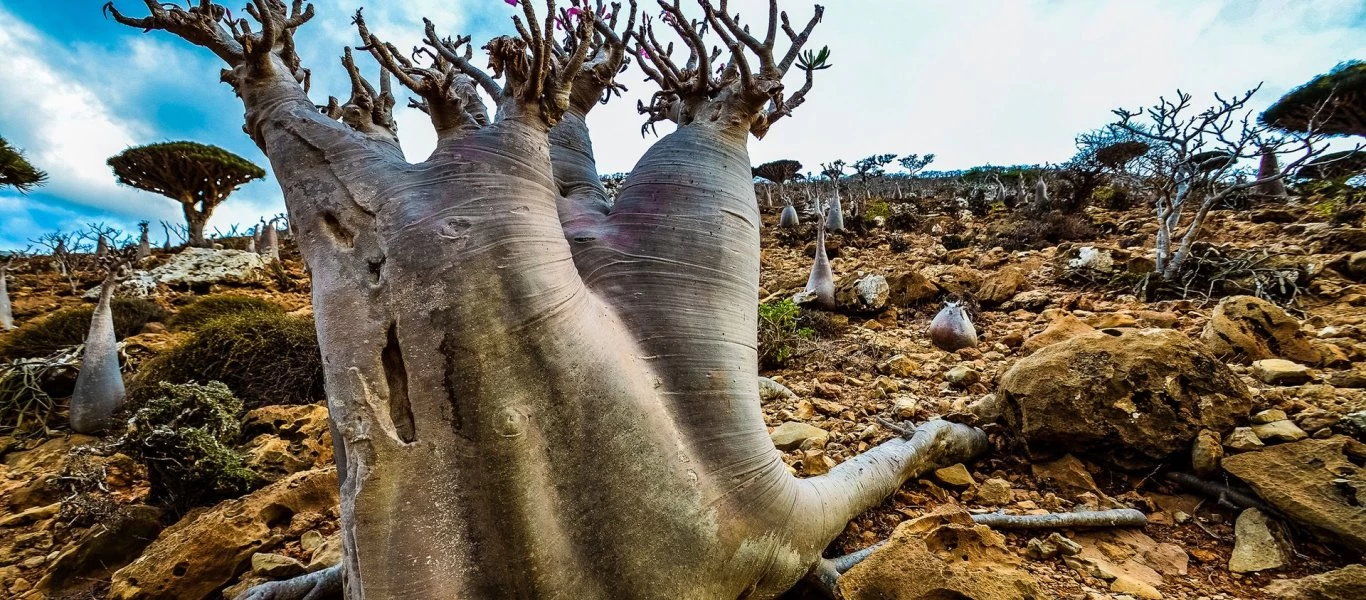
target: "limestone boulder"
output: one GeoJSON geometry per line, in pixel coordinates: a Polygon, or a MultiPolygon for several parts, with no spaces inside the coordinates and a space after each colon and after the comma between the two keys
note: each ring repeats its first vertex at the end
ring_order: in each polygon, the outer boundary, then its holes
{"type": "MultiPolygon", "coordinates": [[[[266,258],[256,253],[229,249],[215,249],[190,247],[180,251],[164,263],[150,270],[135,270],[119,283],[117,293],[122,296],[148,297],[160,294],[163,289],[200,289],[216,284],[230,284],[237,285],[257,282],[263,277],[267,266],[266,258]]],[[[99,291],[98,286],[85,293],[86,298],[97,298],[99,291]]]]}
{"type": "Polygon", "coordinates": [[[1311,365],[1318,365],[1322,356],[1310,343],[1309,337],[1302,331],[1299,321],[1274,304],[1252,296],[1234,296],[1223,299],[1215,308],[1201,335],[1202,339],[1216,355],[1229,361],[1244,363],[1265,359],[1280,358],[1311,365]]]}
{"type": "Polygon", "coordinates": [[[1277,600],[1342,600],[1361,597],[1366,588],[1366,566],[1356,564],[1332,571],[1295,579],[1273,581],[1267,587],[1267,592],[1277,600]]]}
{"type": "Polygon", "coordinates": [[[333,463],[333,450],[326,407],[319,405],[271,405],[252,410],[245,415],[242,428],[245,437],[250,440],[244,448],[249,467],[270,479],[302,471],[326,467],[333,463]]]}
{"type": "Polygon", "coordinates": [[[986,277],[977,294],[977,298],[983,305],[999,305],[1008,301],[1025,288],[1026,280],[1024,271],[1018,267],[1008,266],[986,277]]]}
{"type": "Polygon", "coordinates": [[[114,573],[108,597],[115,600],[158,599],[177,599],[196,600],[208,597],[250,567],[252,554],[268,551],[280,544],[291,527],[299,525],[300,515],[323,515],[339,503],[339,488],[335,469],[329,468],[294,474],[241,498],[224,502],[189,517],[165,529],[135,561],[114,573]]]}
{"type": "Polygon", "coordinates": [[[1032,353],[1044,347],[1064,341],[1078,336],[1096,331],[1095,328],[1070,314],[1064,314],[1053,320],[1042,332],[1031,336],[1025,340],[1021,348],[1026,353],[1032,353]]]}
{"type": "Polygon", "coordinates": [[[1266,502],[1285,516],[1315,533],[1326,542],[1349,548],[1358,553],[1366,553],[1366,507],[1357,499],[1366,498],[1366,470],[1358,466],[1366,459],[1366,445],[1341,435],[1322,440],[1308,439],[1226,457],[1222,463],[1224,470],[1245,482],[1266,502]]]}
{"type": "Polygon", "coordinates": [[[894,305],[902,307],[911,306],[930,301],[937,297],[942,291],[939,287],[929,280],[924,274],[917,270],[906,272],[886,277],[889,288],[889,302],[894,305]]]}
{"type": "Polygon", "coordinates": [[[837,307],[843,312],[856,313],[871,313],[878,312],[887,307],[890,296],[890,288],[887,278],[881,275],[865,275],[863,276],[846,276],[839,281],[836,286],[835,298],[837,307]]]}
{"type": "Polygon", "coordinates": [[[1006,547],[1004,536],[987,527],[975,524],[968,513],[960,509],[946,508],[899,525],[884,546],[844,574],[839,581],[839,589],[846,600],[928,600],[955,598],[971,598],[975,600],[1041,600],[1047,597],[1032,576],[1020,568],[1021,559],[1006,547]]]}
{"type": "Polygon", "coordinates": [[[1162,329],[1100,331],[1084,334],[1046,347],[1014,364],[1000,379],[998,390],[1006,423],[1036,456],[1067,452],[1101,455],[1114,464],[1139,467],[1187,450],[1202,428],[1222,433],[1230,430],[1250,412],[1252,400],[1244,383],[1200,343],[1177,331],[1162,329]]]}

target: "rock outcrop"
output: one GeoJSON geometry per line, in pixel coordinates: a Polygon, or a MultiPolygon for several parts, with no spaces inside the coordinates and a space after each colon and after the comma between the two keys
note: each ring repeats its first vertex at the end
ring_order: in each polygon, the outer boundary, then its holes
{"type": "Polygon", "coordinates": [[[1224,459],[1223,467],[1229,473],[1249,484],[1258,495],[1285,516],[1314,532],[1325,541],[1349,548],[1358,553],[1366,553],[1366,508],[1362,501],[1366,496],[1366,471],[1358,466],[1366,457],[1366,446],[1345,436],[1336,436],[1323,440],[1311,439],[1271,446],[1261,450],[1234,455],[1224,459]]]}
{"type": "Polygon", "coordinates": [[[948,508],[900,524],[884,546],[844,574],[839,583],[843,598],[850,600],[926,600],[956,598],[971,598],[975,600],[1020,600],[1041,599],[1046,597],[1032,577],[1019,567],[1020,559],[1007,549],[1004,536],[984,526],[974,524],[969,514],[959,509],[948,508]]]}
{"type": "Polygon", "coordinates": [[[241,498],[221,503],[191,518],[184,519],[163,531],[139,558],[113,575],[109,598],[117,600],[155,599],[178,599],[195,600],[205,598],[249,567],[252,554],[268,551],[283,540],[286,531],[308,526],[307,521],[318,521],[339,502],[339,489],[335,469],[329,468],[295,474],[241,498]]]}
{"type": "Polygon", "coordinates": [[[1225,433],[1249,413],[1252,401],[1244,383],[1202,345],[1177,331],[1160,329],[1141,330],[1108,330],[1084,334],[1044,348],[1018,362],[1001,377],[998,391],[1007,423],[1034,453],[1066,452],[1101,454],[1116,464],[1138,466],[1188,450],[1202,428],[1225,433]]]}
{"type": "Polygon", "coordinates": [[[1280,358],[1315,366],[1321,361],[1320,353],[1311,346],[1308,337],[1301,329],[1299,321],[1274,304],[1252,296],[1234,296],[1223,299],[1215,308],[1201,335],[1202,339],[1216,355],[1228,361],[1246,363],[1263,359],[1280,358]]]}

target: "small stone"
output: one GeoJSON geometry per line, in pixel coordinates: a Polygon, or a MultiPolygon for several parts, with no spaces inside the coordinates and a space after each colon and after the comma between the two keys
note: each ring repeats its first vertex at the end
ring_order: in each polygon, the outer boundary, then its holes
{"type": "Polygon", "coordinates": [[[913,400],[903,398],[896,400],[893,404],[893,411],[898,418],[908,420],[912,419],[915,416],[918,409],[918,404],[913,400]]]}
{"type": "Polygon", "coordinates": [[[1308,432],[1314,432],[1320,430],[1329,428],[1335,425],[1340,421],[1342,417],[1335,413],[1320,409],[1312,409],[1303,412],[1296,416],[1295,421],[1300,428],[1308,432]]]}
{"type": "Polygon", "coordinates": [[[1046,538],[1048,542],[1056,546],[1061,554],[1065,556],[1073,556],[1079,554],[1083,549],[1081,545],[1057,532],[1053,532],[1046,538]]]}
{"type": "Polygon", "coordinates": [[[1250,417],[1250,422],[1255,425],[1258,424],[1265,424],[1288,419],[1287,415],[1284,411],[1277,409],[1269,409],[1260,411],[1250,417]]]}
{"type": "Polygon", "coordinates": [[[1057,546],[1043,539],[1037,538],[1033,538],[1028,541],[1026,549],[1026,556],[1033,560],[1047,560],[1058,556],[1059,550],[1057,546]]]}
{"type": "Polygon", "coordinates": [[[1264,359],[1256,361],[1252,364],[1252,375],[1259,380],[1269,385],[1292,386],[1308,382],[1311,378],[1309,368],[1303,365],[1285,359],[1264,359]]]}
{"type": "Polygon", "coordinates": [[[1001,506],[1013,502],[1011,485],[1009,481],[998,478],[991,478],[982,483],[976,490],[976,496],[978,501],[982,504],[990,506],[1001,506]]]}
{"type": "Polygon", "coordinates": [[[1255,450],[1264,447],[1264,443],[1250,427],[1236,427],[1229,435],[1225,437],[1223,444],[1226,448],[1237,451],[1246,451],[1255,450]]]}
{"type": "Polygon", "coordinates": [[[814,405],[810,400],[802,399],[797,402],[796,409],[794,415],[798,420],[810,420],[816,418],[816,411],[814,405]]]}
{"type": "Polygon", "coordinates": [[[935,470],[934,477],[942,483],[949,486],[962,487],[973,485],[975,482],[970,473],[962,463],[959,463],[951,466],[935,470]]]}
{"type": "Polygon", "coordinates": [[[901,385],[895,380],[885,376],[879,376],[874,380],[873,384],[875,388],[880,390],[886,394],[891,394],[900,390],[901,385]]]}
{"type": "Polygon", "coordinates": [[[10,591],[16,594],[22,593],[32,589],[32,584],[26,579],[22,577],[14,579],[10,586],[10,591]]]}
{"type": "Polygon", "coordinates": [[[307,572],[313,572],[330,567],[340,562],[342,557],[342,542],[339,534],[335,534],[329,537],[316,549],[311,554],[309,563],[307,567],[307,572]]]}
{"type": "Polygon", "coordinates": [[[35,556],[23,560],[20,564],[26,568],[36,568],[41,566],[47,562],[47,556],[35,556]]]}
{"type": "Polygon", "coordinates": [[[310,530],[303,533],[300,539],[301,548],[306,552],[310,553],[317,549],[325,541],[325,537],[319,532],[315,530],[310,530]]]}
{"type": "Polygon", "coordinates": [[[828,431],[803,423],[788,421],[778,427],[770,434],[774,444],[779,450],[788,451],[808,446],[820,448],[825,446],[829,439],[830,435],[828,431]]]}
{"type": "Polygon", "coordinates": [[[1237,519],[1235,527],[1235,546],[1229,562],[1229,570],[1235,573],[1247,573],[1279,568],[1288,563],[1290,558],[1282,526],[1257,509],[1253,508],[1244,510],[1237,519]]]}
{"type": "Polygon", "coordinates": [[[49,505],[30,508],[15,514],[7,516],[0,520],[0,528],[5,528],[28,524],[36,521],[50,518],[55,515],[60,509],[62,503],[58,502],[49,505]]]}
{"type": "Polygon", "coordinates": [[[1146,583],[1127,575],[1118,575],[1110,585],[1110,590],[1117,593],[1130,595],[1136,598],[1147,600],[1160,600],[1164,597],[1156,588],[1146,583]]]}
{"type": "Polygon", "coordinates": [[[1031,467],[1034,477],[1042,483],[1046,483],[1056,486],[1059,490],[1070,493],[1093,492],[1100,491],[1083,462],[1072,455],[1068,454],[1059,459],[1045,463],[1035,463],[1031,467]]]}
{"type": "Polygon", "coordinates": [[[849,409],[846,405],[831,401],[817,398],[812,400],[815,409],[824,414],[829,415],[837,415],[849,409]]]}
{"type": "Polygon", "coordinates": [[[302,574],[306,571],[304,565],[297,560],[287,556],[271,553],[254,553],[251,557],[251,569],[253,574],[275,578],[287,578],[302,574]]]}
{"type": "Polygon", "coordinates": [[[973,369],[964,365],[958,365],[946,372],[944,376],[945,380],[952,384],[963,387],[970,386],[980,381],[980,374],[973,369]]]}
{"type": "Polygon", "coordinates": [[[1252,426],[1252,432],[1262,440],[1276,442],[1291,442],[1305,439],[1309,435],[1288,419],[1265,424],[1252,426]]]}
{"type": "Polygon", "coordinates": [[[895,376],[906,378],[916,376],[919,371],[919,365],[913,360],[903,354],[896,354],[880,365],[880,369],[895,376]]]}
{"type": "Polygon", "coordinates": [[[1223,450],[1218,433],[1207,429],[1200,431],[1193,443],[1192,450],[1192,466],[1195,473],[1201,477],[1206,477],[1216,472],[1223,457],[1223,450]]]}
{"type": "Polygon", "coordinates": [[[804,472],[809,475],[823,475],[829,472],[835,465],[835,461],[824,453],[822,450],[812,449],[803,451],[802,463],[804,472]]]}

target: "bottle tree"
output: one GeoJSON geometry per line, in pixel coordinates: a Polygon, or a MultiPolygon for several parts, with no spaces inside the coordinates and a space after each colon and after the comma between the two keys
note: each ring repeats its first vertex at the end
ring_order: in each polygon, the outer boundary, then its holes
{"type": "Polygon", "coordinates": [[[396,142],[389,86],[373,86],[352,67],[352,97],[320,109],[308,96],[293,33],[315,15],[302,1],[252,0],[241,20],[207,0],[185,7],[147,0],[147,18],[111,13],[118,22],[145,30],[166,30],[210,50],[228,65],[222,76],[246,106],[246,130],[271,160],[301,252],[312,274],[313,300],[341,478],[343,565],[251,592],[257,598],[294,598],[344,585],[347,598],[665,597],[670,598],[774,598],[807,574],[838,571],[820,554],[847,522],[935,463],[953,462],[986,448],[981,431],[940,421],[922,425],[913,439],[896,436],[818,478],[794,478],[771,442],[758,401],[756,334],[760,219],[746,146],[799,104],[807,86],[785,95],[783,83],[822,13],[797,30],[771,0],[766,25],[749,31],[721,3],[699,0],[700,16],[687,15],[679,2],[660,2],[663,18],[635,20],[635,7],[520,1],[513,9],[515,32],[486,43],[491,73],[472,65],[469,37],[443,37],[427,22],[425,51],[404,59],[356,19],[364,44],[388,74],[419,97],[439,135],[432,155],[411,163],[396,142]],[[672,121],[677,128],[647,149],[611,203],[597,173],[585,116],[617,86],[613,80],[628,53],[660,90],[641,108],[650,124],[672,121]],[[682,69],[659,40],[671,31],[692,58],[682,69]],[[713,53],[704,37],[718,38],[727,51],[713,53]]]}
{"type": "Polygon", "coordinates": [[[119,183],[165,196],[179,202],[182,206],[188,230],[188,242],[191,246],[208,247],[204,229],[214,209],[241,186],[266,176],[264,170],[244,158],[215,146],[185,141],[152,144],[130,148],[108,159],[107,163],[113,170],[119,183]]]}

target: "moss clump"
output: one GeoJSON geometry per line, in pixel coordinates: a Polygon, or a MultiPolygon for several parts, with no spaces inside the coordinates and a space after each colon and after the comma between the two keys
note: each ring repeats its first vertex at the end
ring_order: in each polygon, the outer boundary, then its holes
{"type": "Polygon", "coordinates": [[[758,331],[759,361],[761,368],[778,368],[784,366],[796,353],[802,343],[813,338],[816,334],[812,328],[800,326],[799,319],[802,315],[802,310],[789,299],[784,299],[758,305],[759,325],[758,331]]]}
{"type": "MultiPolygon", "coordinates": [[[[0,346],[0,358],[41,357],[63,349],[82,344],[90,328],[94,306],[80,306],[60,310],[38,320],[27,323],[10,334],[0,346]]],[[[111,303],[115,332],[119,340],[139,333],[147,323],[163,320],[165,316],[164,310],[157,304],[149,300],[134,298],[114,298],[111,303]]]]}
{"type": "Polygon", "coordinates": [[[177,385],[162,382],[130,409],[129,430],[117,443],[118,450],[142,461],[148,467],[152,500],[180,511],[245,493],[265,482],[262,477],[246,466],[245,457],[234,448],[241,438],[240,424],[244,404],[221,382],[177,385]]]}
{"type": "Polygon", "coordinates": [[[203,297],[198,299],[176,312],[169,323],[172,329],[183,330],[195,330],[207,322],[218,317],[254,311],[281,315],[286,311],[281,305],[265,299],[248,296],[229,294],[218,294],[203,297]]]}
{"type": "Polygon", "coordinates": [[[218,317],[203,323],[191,337],[146,365],[131,395],[140,396],[158,382],[182,384],[198,381],[221,381],[250,408],[276,404],[309,404],[324,398],[321,357],[314,324],[311,318],[261,311],[249,311],[218,317]]]}

